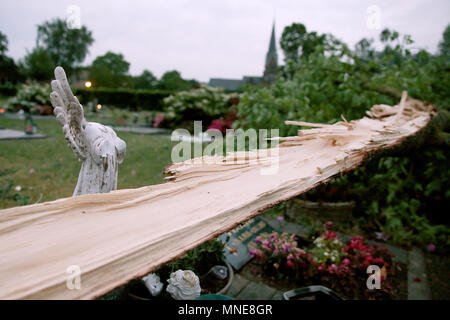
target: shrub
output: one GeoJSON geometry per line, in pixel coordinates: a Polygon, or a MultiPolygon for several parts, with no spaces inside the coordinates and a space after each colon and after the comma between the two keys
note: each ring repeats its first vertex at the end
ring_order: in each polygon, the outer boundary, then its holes
{"type": "Polygon", "coordinates": [[[162,100],[172,92],[159,90],[145,90],[123,89],[99,88],[79,88],[74,90],[77,96],[81,103],[86,104],[87,102],[96,100],[100,104],[110,105],[119,108],[127,109],[135,111],[140,110],[163,110],[162,100]]]}
{"type": "Polygon", "coordinates": [[[208,125],[212,120],[224,116],[229,110],[230,105],[229,101],[232,95],[224,93],[223,89],[210,87],[203,84],[200,88],[176,93],[164,99],[165,110],[167,119],[173,127],[180,126],[183,122],[188,123],[197,120],[201,120],[205,122],[204,125],[208,125]]]}
{"type": "MultiPolygon", "coordinates": [[[[343,51],[339,54],[318,52],[301,59],[294,64],[285,64],[283,74],[270,86],[257,88],[247,87],[238,106],[238,119],[233,127],[252,128],[280,128],[280,135],[296,135],[298,127],[285,125],[284,120],[299,120],[326,123],[333,123],[340,119],[341,113],[348,120],[362,117],[367,109],[375,104],[395,105],[400,101],[392,93],[407,90],[410,96],[433,103],[441,110],[448,109],[450,104],[448,90],[450,78],[448,58],[444,54],[432,55],[422,50],[413,56],[405,44],[387,43],[383,52],[371,49],[370,59],[359,56],[357,52],[343,51]]],[[[417,152],[412,152],[396,157],[387,157],[366,162],[363,166],[340,179],[331,180],[330,187],[339,187],[356,195],[356,214],[361,217],[360,227],[369,234],[382,231],[395,243],[403,245],[438,243],[441,248],[448,245],[450,230],[446,216],[445,208],[450,199],[448,176],[450,169],[449,153],[448,148],[423,144],[417,152]]],[[[384,32],[385,36],[398,37],[397,33],[384,32]]],[[[404,37],[409,45],[411,39],[404,37]]]]}
{"type": "Polygon", "coordinates": [[[15,96],[17,93],[17,89],[16,85],[10,84],[2,84],[4,85],[0,85],[0,95],[9,96],[15,96]]]}
{"type": "Polygon", "coordinates": [[[50,85],[47,84],[32,83],[19,86],[16,96],[8,100],[8,105],[14,112],[21,108],[28,112],[37,105],[50,105],[50,97],[49,99],[50,91],[50,85]]]}

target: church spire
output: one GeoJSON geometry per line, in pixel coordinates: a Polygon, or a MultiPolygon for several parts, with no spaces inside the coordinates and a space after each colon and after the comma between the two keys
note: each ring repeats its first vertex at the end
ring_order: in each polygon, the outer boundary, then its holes
{"type": "Polygon", "coordinates": [[[275,33],[275,21],[273,21],[272,31],[270,39],[269,48],[266,57],[264,75],[264,80],[267,82],[271,82],[275,79],[276,73],[278,66],[278,62],[276,46],[275,33]]]}

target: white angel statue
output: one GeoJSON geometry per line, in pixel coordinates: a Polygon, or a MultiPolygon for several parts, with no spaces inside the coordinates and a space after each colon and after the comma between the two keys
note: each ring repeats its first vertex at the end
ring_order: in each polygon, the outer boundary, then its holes
{"type": "Polygon", "coordinates": [[[59,66],[55,68],[55,79],[51,83],[52,90],[50,97],[56,119],[61,125],[66,140],[82,164],[77,183],[73,196],[85,194],[106,193],[117,188],[118,165],[123,161],[126,151],[126,143],[118,137],[114,131],[110,128],[101,124],[93,122],[87,122],[84,116],[83,108],[76,97],[73,95],[63,68],[59,66]]]}

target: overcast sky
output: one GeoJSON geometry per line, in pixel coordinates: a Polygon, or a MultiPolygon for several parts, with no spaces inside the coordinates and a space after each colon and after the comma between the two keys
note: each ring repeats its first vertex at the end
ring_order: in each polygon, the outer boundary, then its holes
{"type": "Polygon", "coordinates": [[[373,28],[377,26],[366,22],[374,21],[374,14],[369,7],[374,4],[379,8],[381,29],[386,27],[410,34],[415,41],[415,46],[435,53],[445,27],[450,21],[450,0],[423,0],[369,1],[359,0],[339,1],[333,0],[313,1],[291,0],[163,0],[140,1],[134,0],[123,1],[103,0],[38,0],[0,0],[0,29],[9,39],[8,55],[17,60],[35,45],[36,26],[46,20],[57,17],[66,19],[68,5],[77,5],[80,9],[81,23],[91,29],[95,41],[90,48],[90,52],[83,64],[89,64],[97,56],[110,51],[122,53],[131,64],[130,73],[136,75],[146,68],[159,77],[166,71],[176,69],[186,78],[194,78],[201,81],[208,81],[210,77],[240,78],[244,75],[262,75],[273,19],[275,18],[279,61],[283,61],[279,41],[284,27],[296,22],[304,23],[309,31],[313,30],[322,33],[331,33],[352,46],[363,37],[377,37],[380,31],[373,28]]]}

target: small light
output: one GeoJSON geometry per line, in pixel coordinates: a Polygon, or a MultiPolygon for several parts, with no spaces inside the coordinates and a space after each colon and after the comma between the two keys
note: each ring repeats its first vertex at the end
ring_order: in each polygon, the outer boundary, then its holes
{"type": "Polygon", "coordinates": [[[86,88],[90,88],[92,85],[91,81],[86,81],[84,84],[86,88]]]}
{"type": "Polygon", "coordinates": [[[98,103],[97,108],[99,111],[102,107],[102,105],[100,104],[99,105],[98,103]]]}

